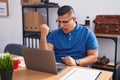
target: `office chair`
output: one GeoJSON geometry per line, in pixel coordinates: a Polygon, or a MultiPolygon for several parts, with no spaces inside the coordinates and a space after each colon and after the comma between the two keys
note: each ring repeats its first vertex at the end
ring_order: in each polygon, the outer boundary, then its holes
{"type": "Polygon", "coordinates": [[[9,52],[9,53],[22,56],[22,48],[26,47],[20,44],[10,43],[12,44],[7,44],[4,50],[4,52],[9,52]]]}

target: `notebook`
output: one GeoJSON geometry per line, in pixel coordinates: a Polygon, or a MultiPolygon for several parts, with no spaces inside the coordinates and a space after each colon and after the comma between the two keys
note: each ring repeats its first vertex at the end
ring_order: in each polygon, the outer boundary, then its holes
{"type": "Polygon", "coordinates": [[[60,79],[61,80],[81,80],[79,79],[86,80],[97,80],[99,76],[101,73],[101,71],[99,70],[92,70],[81,68],[73,68],[73,69],[60,79]]]}
{"type": "Polygon", "coordinates": [[[34,48],[22,48],[22,52],[25,62],[27,70],[28,69],[39,71],[51,73],[56,74],[60,72],[67,67],[66,65],[62,64],[56,64],[55,55],[54,56],[54,51],[42,50],[34,48]]]}

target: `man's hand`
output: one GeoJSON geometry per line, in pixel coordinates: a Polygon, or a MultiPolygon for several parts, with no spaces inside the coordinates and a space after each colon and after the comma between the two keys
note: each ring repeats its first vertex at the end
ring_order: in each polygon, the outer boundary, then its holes
{"type": "Polygon", "coordinates": [[[76,66],[75,60],[70,56],[66,56],[68,57],[62,57],[62,59],[67,65],[72,66],[76,66]]]}
{"type": "Polygon", "coordinates": [[[50,29],[46,24],[42,24],[40,27],[41,38],[44,39],[46,38],[50,30],[50,29]]]}

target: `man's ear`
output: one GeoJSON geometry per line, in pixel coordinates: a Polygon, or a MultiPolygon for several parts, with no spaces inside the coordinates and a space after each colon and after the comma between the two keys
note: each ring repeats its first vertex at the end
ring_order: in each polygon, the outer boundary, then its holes
{"type": "Polygon", "coordinates": [[[73,17],[73,19],[76,23],[77,18],[75,17],[73,17]]]}

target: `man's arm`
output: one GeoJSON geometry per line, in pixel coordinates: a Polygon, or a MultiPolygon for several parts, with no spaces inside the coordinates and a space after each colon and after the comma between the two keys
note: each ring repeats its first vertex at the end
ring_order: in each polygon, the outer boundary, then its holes
{"type": "MultiPolygon", "coordinates": [[[[78,66],[85,66],[90,65],[96,62],[98,57],[98,50],[88,50],[87,53],[88,53],[87,56],[81,59],[79,59],[80,65],[78,66]]],[[[72,57],[68,56],[66,57],[62,57],[62,59],[67,65],[72,66],[76,66],[77,65],[75,61],[72,57]]]]}
{"type": "Polygon", "coordinates": [[[91,65],[97,61],[98,55],[98,50],[88,50],[87,53],[88,53],[86,57],[81,59],[80,60],[80,66],[82,66],[91,65]]]}
{"type": "Polygon", "coordinates": [[[44,24],[40,26],[40,31],[41,35],[40,40],[40,49],[47,50],[53,50],[53,45],[49,43],[47,43],[47,36],[49,32],[50,28],[45,24],[44,24]]]}

